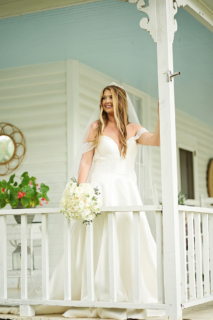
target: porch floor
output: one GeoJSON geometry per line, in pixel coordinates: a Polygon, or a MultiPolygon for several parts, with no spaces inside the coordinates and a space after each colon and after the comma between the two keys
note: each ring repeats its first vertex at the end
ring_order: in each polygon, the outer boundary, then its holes
{"type": "MultiPolygon", "coordinates": [[[[183,310],[183,320],[213,320],[213,306],[211,301],[211,304],[209,303],[193,307],[183,310]]],[[[0,319],[23,320],[64,320],[69,318],[62,317],[62,315],[60,314],[40,315],[32,317],[21,317],[16,315],[8,314],[0,314],[0,319]]],[[[148,320],[164,320],[167,318],[163,317],[150,317],[152,318],[148,318],[148,320]]],[[[87,320],[90,318],[77,318],[77,320],[87,320]]],[[[113,320],[111,319],[101,319],[104,320],[113,320]]],[[[94,320],[94,317],[90,319],[94,320]]]]}

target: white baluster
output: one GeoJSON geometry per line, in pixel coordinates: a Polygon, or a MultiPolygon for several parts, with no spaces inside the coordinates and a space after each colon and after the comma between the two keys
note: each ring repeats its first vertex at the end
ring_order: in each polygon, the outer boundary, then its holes
{"type": "Polygon", "coordinates": [[[186,257],[186,227],[185,212],[182,212],[182,210],[179,214],[179,221],[180,245],[180,258],[181,278],[181,288],[182,302],[184,302],[188,300],[187,283],[187,276],[186,257]]]}
{"type": "Polygon", "coordinates": [[[22,214],[21,217],[21,297],[22,299],[26,299],[28,298],[27,287],[27,266],[28,268],[27,261],[27,214],[22,214]]]}
{"type": "Polygon", "coordinates": [[[6,230],[6,216],[0,216],[0,298],[6,299],[7,297],[7,245],[6,241],[7,237],[6,230]]]}
{"type": "MultiPolygon", "coordinates": [[[[21,217],[21,299],[23,300],[28,299],[27,284],[28,261],[27,256],[27,214],[22,214],[21,217]]],[[[20,305],[20,316],[33,316],[35,315],[35,311],[33,307],[29,305],[20,305]]]]}
{"type": "Polygon", "coordinates": [[[114,213],[110,212],[108,214],[108,243],[109,251],[108,249],[109,255],[109,272],[110,292],[110,302],[115,302],[117,301],[117,297],[116,278],[116,266],[115,247],[116,244],[115,239],[115,230],[114,213]]]}
{"type": "Polygon", "coordinates": [[[93,223],[90,223],[90,224],[86,226],[86,241],[87,259],[87,286],[88,300],[90,301],[94,301],[94,265],[93,246],[93,223]]]}
{"type": "Polygon", "coordinates": [[[202,298],[203,296],[203,292],[202,273],[202,251],[201,232],[201,223],[200,214],[198,213],[194,213],[195,231],[195,244],[196,262],[196,273],[197,291],[197,298],[202,298]]]}
{"type": "Polygon", "coordinates": [[[49,298],[49,252],[48,233],[48,214],[46,214],[42,213],[42,297],[44,300],[48,300],[49,298]]]}
{"type": "Polygon", "coordinates": [[[65,218],[64,216],[64,300],[71,300],[71,228],[72,222],[69,218],[65,218]]]}
{"type": "Polygon", "coordinates": [[[213,295],[213,215],[210,215],[209,218],[209,236],[210,252],[210,265],[211,281],[211,295],[213,295]]]}
{"type": "Polygon", "coordinates": [[[190,296],[190,300],[196,298],[195,283],[195,271],[194,252],[194,237],[193,218],[193,213],[189,212],[187,215],[188,225],[188,256],[189,274],[189,282],[190,296]]]}
{"type": "Polygon", "coordinates": [[[157,271],[158,291],[158,302],[160,303],[164,303],[164,278],[163,259],[163,234],[162,217],[162,213],[161,211],[157,211],[156,213],[155,211],[156,225],[156,235],[157,255],[157,271]]]}
{"type": "Polygon", "coordinates": [[[204,276],[204,296],[206,296],[210,295],[209,270],[209,239],[208,220],[208,214],[204,213],[202,216],[202,221],[203,239],[203,264],[204,270],[203,268],[204,276]]]}
{"type": "Polygon", "coordinates": [[[136,303],[140,303],[141,295],[140,275],[141,270],[140,257],[140,242],[139,223],[140,223],[139,218],[139,212],[133,212],[133,224],[134,228],[133,232],[134,244],[134,302],[136,303]]]}

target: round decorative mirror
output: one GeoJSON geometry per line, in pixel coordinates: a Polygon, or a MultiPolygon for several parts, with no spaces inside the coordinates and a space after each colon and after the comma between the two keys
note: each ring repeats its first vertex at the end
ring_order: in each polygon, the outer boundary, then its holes
{"type": "Polygon", "coordinates": [[[12,160],[13,157],[15,152],[15,145],[13,139],[6,135],[1,135],[0,138],[0,163],[3,164],[7,163],[8,161],[12,160]]]}
{"type": "Polygon", "coordinates": [[[24,157],[26,150],[26,145],[24,137],[22,133],[18,128],[11,124],[5,123],[0,123],[0,176],[8,175],[9,174],[15,170],[21,163],[24,157]]]}

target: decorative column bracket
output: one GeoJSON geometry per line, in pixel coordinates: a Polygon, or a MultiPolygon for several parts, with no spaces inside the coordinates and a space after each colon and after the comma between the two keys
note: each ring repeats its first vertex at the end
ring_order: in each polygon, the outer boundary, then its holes
{"type": "MultiPolygon", "coordinates": [[[[146,6],[146,2],[143,0],[118,0],[128,2],[132,4],[136,4],[138,10],[147,14],[148,18],[147,17],[143,17],[139,23],[141,28],[148,31],[156,44],[157,42],[157,7],[156,2],[160,0],[149,0],[149,4],[150,5],[146,6]]],[[[174,34],[177,30],[177,23],[176,19],[173,18],[173,23],[171,25],[172,30],[173,29],[171,42],[172,44],[174,39],[174,34]]],[[[177,5],[176,0],[173,0],[173,17],[174,17],[177,12],[177,5]]]]}

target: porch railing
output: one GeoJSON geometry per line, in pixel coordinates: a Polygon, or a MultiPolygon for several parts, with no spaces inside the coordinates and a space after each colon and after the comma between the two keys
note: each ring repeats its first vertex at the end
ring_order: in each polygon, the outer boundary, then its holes
{"type": "MultiPolygon", "coordinates": [[[[64,218],[64,290],[64,300],[50,300],[49,295],[49,251],[48,228],[48,216],[60,213],[60,208],[34,209],[0,210],[0,305],[20,305],[20,312],[21,316],[30,315],[34,315],[34,310],[33,306],[38,305],[87,307],[122,308],[147,309],[166,309],[164,294],[164,263],[170,263],[163,260],[163,225],[162,206],[156,206],[148,205],[146,206],[116,207],[106,207],[102,208],[102,214],[108,214],[109,277],[110,297],[110,301],[96,301],[94,293],[93,237],[93,224],[86,225],[87,279],[88,301],[76,301],[72,300],[71,284],[72,280],[71,267],[71,220],[64,218]],[[115,232],[114,212],[133,212],[134,266],[134,302],[130,303],[122,302],[117,302],[116,273],[116,255],[114,246],[115,232]],[[148,304],[140,302],[140,246],[139,213],[141,211],[148,213],[155,211],[156,228],[157,264],[158,298],[158,303],[150,303],[148,304]],[[41,214],[42,218],[42,299],[28,299],[27,282],[28,277],[27,268],[27,214],[41,214]],[[21,299],[8,299],[7,294],[7,233],[6,216],[21,213],[21,299]]],[[[179,206],[179,237],[181,286],[182,308],[186,308],[213,300],[213,209],[200,207],[179,206]]]]}
{"type": "Polygon", "coordinates": [[[179,206],[179,215],[180,253],[181,283],[182,306],[185,308],[211,301],[213,300],[213,209],[200,207],[179,206]]]}
{"type": "Polygon", "coordinates": [[[0,210],[0,305],[20,305],[20,316],[34,315],[34,305],[69,306],[81,307],[127,308],[142,309],[165,309],[164,295],[163,258],[163,241],[162,218],[162,206],[156,206],[148,205],[146,206],[116,207],[102,207],[102,214],[108,214],[108,220],[109,276],[110,297],[110,301],[95,301],[94,288],[93,242],[93,224],[86,225],[87,283],[87,291],[88,301],[76,301],[72,300],[71,284],[72,280],[71,267],[71,220],[64,218],[64,270],[64,300],[50,300],[49,295],[49,250],[48,227],[48,215],[60,213],[60,208],[36,209],[26,209],[0,210]],[[115,225],[114,218],[115,212],[133,212],[133,219],[134,261],[134,302],[130,303],[122,302],[117,302],[116,273],[116,255],[114,246],[115,232],[115,225]],[[158,303],[141,303],[140,300],[140,258],[140,243],[139,214],[142,210],[147,213],[155,211],[156,221],[157,268],[158,290],[158,303]],[[42,299],[29,299],[27,289],[28,272],[27,271],[27,214],[41,214],[42,218],[42,299]],[[7,295],[7,233],[6,216],[16,214],[21,214],[21,299],[9,299],[7,295]]]}

